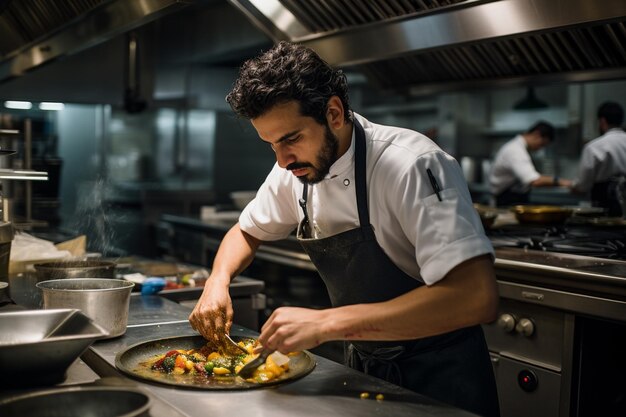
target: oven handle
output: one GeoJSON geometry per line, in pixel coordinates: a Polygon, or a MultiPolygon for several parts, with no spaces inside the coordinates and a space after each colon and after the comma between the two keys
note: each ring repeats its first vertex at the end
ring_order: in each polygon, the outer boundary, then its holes
{"type": "Polygon", "coordinates": [[[603,298],[595,296],[538,287],[525,284],[521,284],[504,281],[498,278],[498,285],[500,297],[519,301],[531,304],[542,305],[551,307],[570,312],[587,314],[598,317],[618,320],[623,321],[626,316],[626,302],[614,299],[603,298]]]}

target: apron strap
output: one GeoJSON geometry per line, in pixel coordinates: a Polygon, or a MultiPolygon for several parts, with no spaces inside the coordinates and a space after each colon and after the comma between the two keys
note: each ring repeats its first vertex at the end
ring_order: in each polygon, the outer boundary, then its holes
{"type": "MultiPolygon", "coordinates": [[[[367,196],[366,171],[366,150],[364,129],[355,117],[353,122],[355,130],[355,183],[357,204],[360,226],[368,226],[370,223],[367,196]]],[[[308,199],[308,183],[304,183],[302,196],[298,201],[304,215],[303,224],[309,222],[308,212],[306,207],[308,199]]]]}
{"type": "Polygon", "coordinates": [[[308,183],[304,183],[302,196],[298,201],[299,204],[303,212],[304,218],[303,217],[303,222],[309,222],[307,207],[306,208],[307,203],[308,185],[308,183]]]}
{"type": "Polygon", "coordinates": [[[363,227],[368,226],[370,222],[368,206],[366,168],[366,144],[364,130],[359,121],[353,117],[353,123],[355,131],[355,182],[357,205],[360,225],[363,227]]]}

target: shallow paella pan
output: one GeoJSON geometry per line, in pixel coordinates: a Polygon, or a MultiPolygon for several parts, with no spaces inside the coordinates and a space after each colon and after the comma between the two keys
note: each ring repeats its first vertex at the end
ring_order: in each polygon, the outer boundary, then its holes
{"type": "MultiPolygon", "coordinates": [[[[233,376],[215,376],[207,377],[203,375],[192,375],[186,374],[182,375],[166,374],[152,369],[145,364],[153,360],[155,356],[164,354],[170,350],[179,349],[185,350],[198,349],[205,345],[207,341],[201,336],[180,336],[160,339],[139,343],[131,346],[116,355],[115,364],[118,370],[127,375],[136,379],[184,388],[210,390],[240,390],[260,388],[290,382],[306,376],[315,368],[316,364],[311,354],[306,351],[299,352],[290,355],[289,370],[279,377],[264,383],[256,383],[248,382],[239,377],[233,376]]],[[[233,336],[234,341],[238,341],[249,338],[233,336]]]]}
{"type": "Polygon", "coordinates": [[[573,212],[572,209],[559,206],[543,205],[517,205],[511,209],[515,214],[517,220],[521,223],[546,224],[557,223],[562,223],[570,217],[571,217],[573,212]]]}

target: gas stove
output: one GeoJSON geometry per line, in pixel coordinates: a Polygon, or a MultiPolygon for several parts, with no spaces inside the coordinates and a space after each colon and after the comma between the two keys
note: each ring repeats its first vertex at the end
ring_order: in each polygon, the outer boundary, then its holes
{"type": "Polygon", "coordinates": [[[594,257],[607,259],[626,260],[626,228],[621,227],[611,228],[605,228],[577,225],[566,225],[534,226],[516,224],[503,226],[487,231],[494,248],[516,248],[594,257]]]}

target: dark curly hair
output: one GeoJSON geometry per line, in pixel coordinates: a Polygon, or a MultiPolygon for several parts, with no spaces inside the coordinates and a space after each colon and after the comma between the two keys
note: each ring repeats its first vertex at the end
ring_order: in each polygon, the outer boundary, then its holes
{"type": "Polygon", "coordinates": [[[547,138],[551,143],[554,139],[555,135],[555,130],[553,126],[549,123],[545,121],[538,121],[525,132],[527,133],[531,133],[535,131],[539,132],[539,133],[543,138],[547,138]]]}
{"type": "Polygon", "coordinates": [[[249,119],[254,119],[264,114],[276,105],[292,101],[298,101],[301,115],[311,117],[321,124],[326,124],[326,113],[328,100],[333,96],[338,96],[343,104],[346,122],[350,120],[351,114],[349,106],[347,80],[342,71],[334,69],[317,55],[314,51],[304,46],[283,41],[258,57],[250,59],[244,63],[232,90],[225,99],[237,115],[249,119]]]}
{"type": "Polygon", "coordinates": [[[619,104],[615,102],[607,101],[602,104],[598,109],[597,114],[598,119],[604,118],[609,126],[619,127],[623,123],[624,117],[624,112],[622,108],[619,104]]]}

